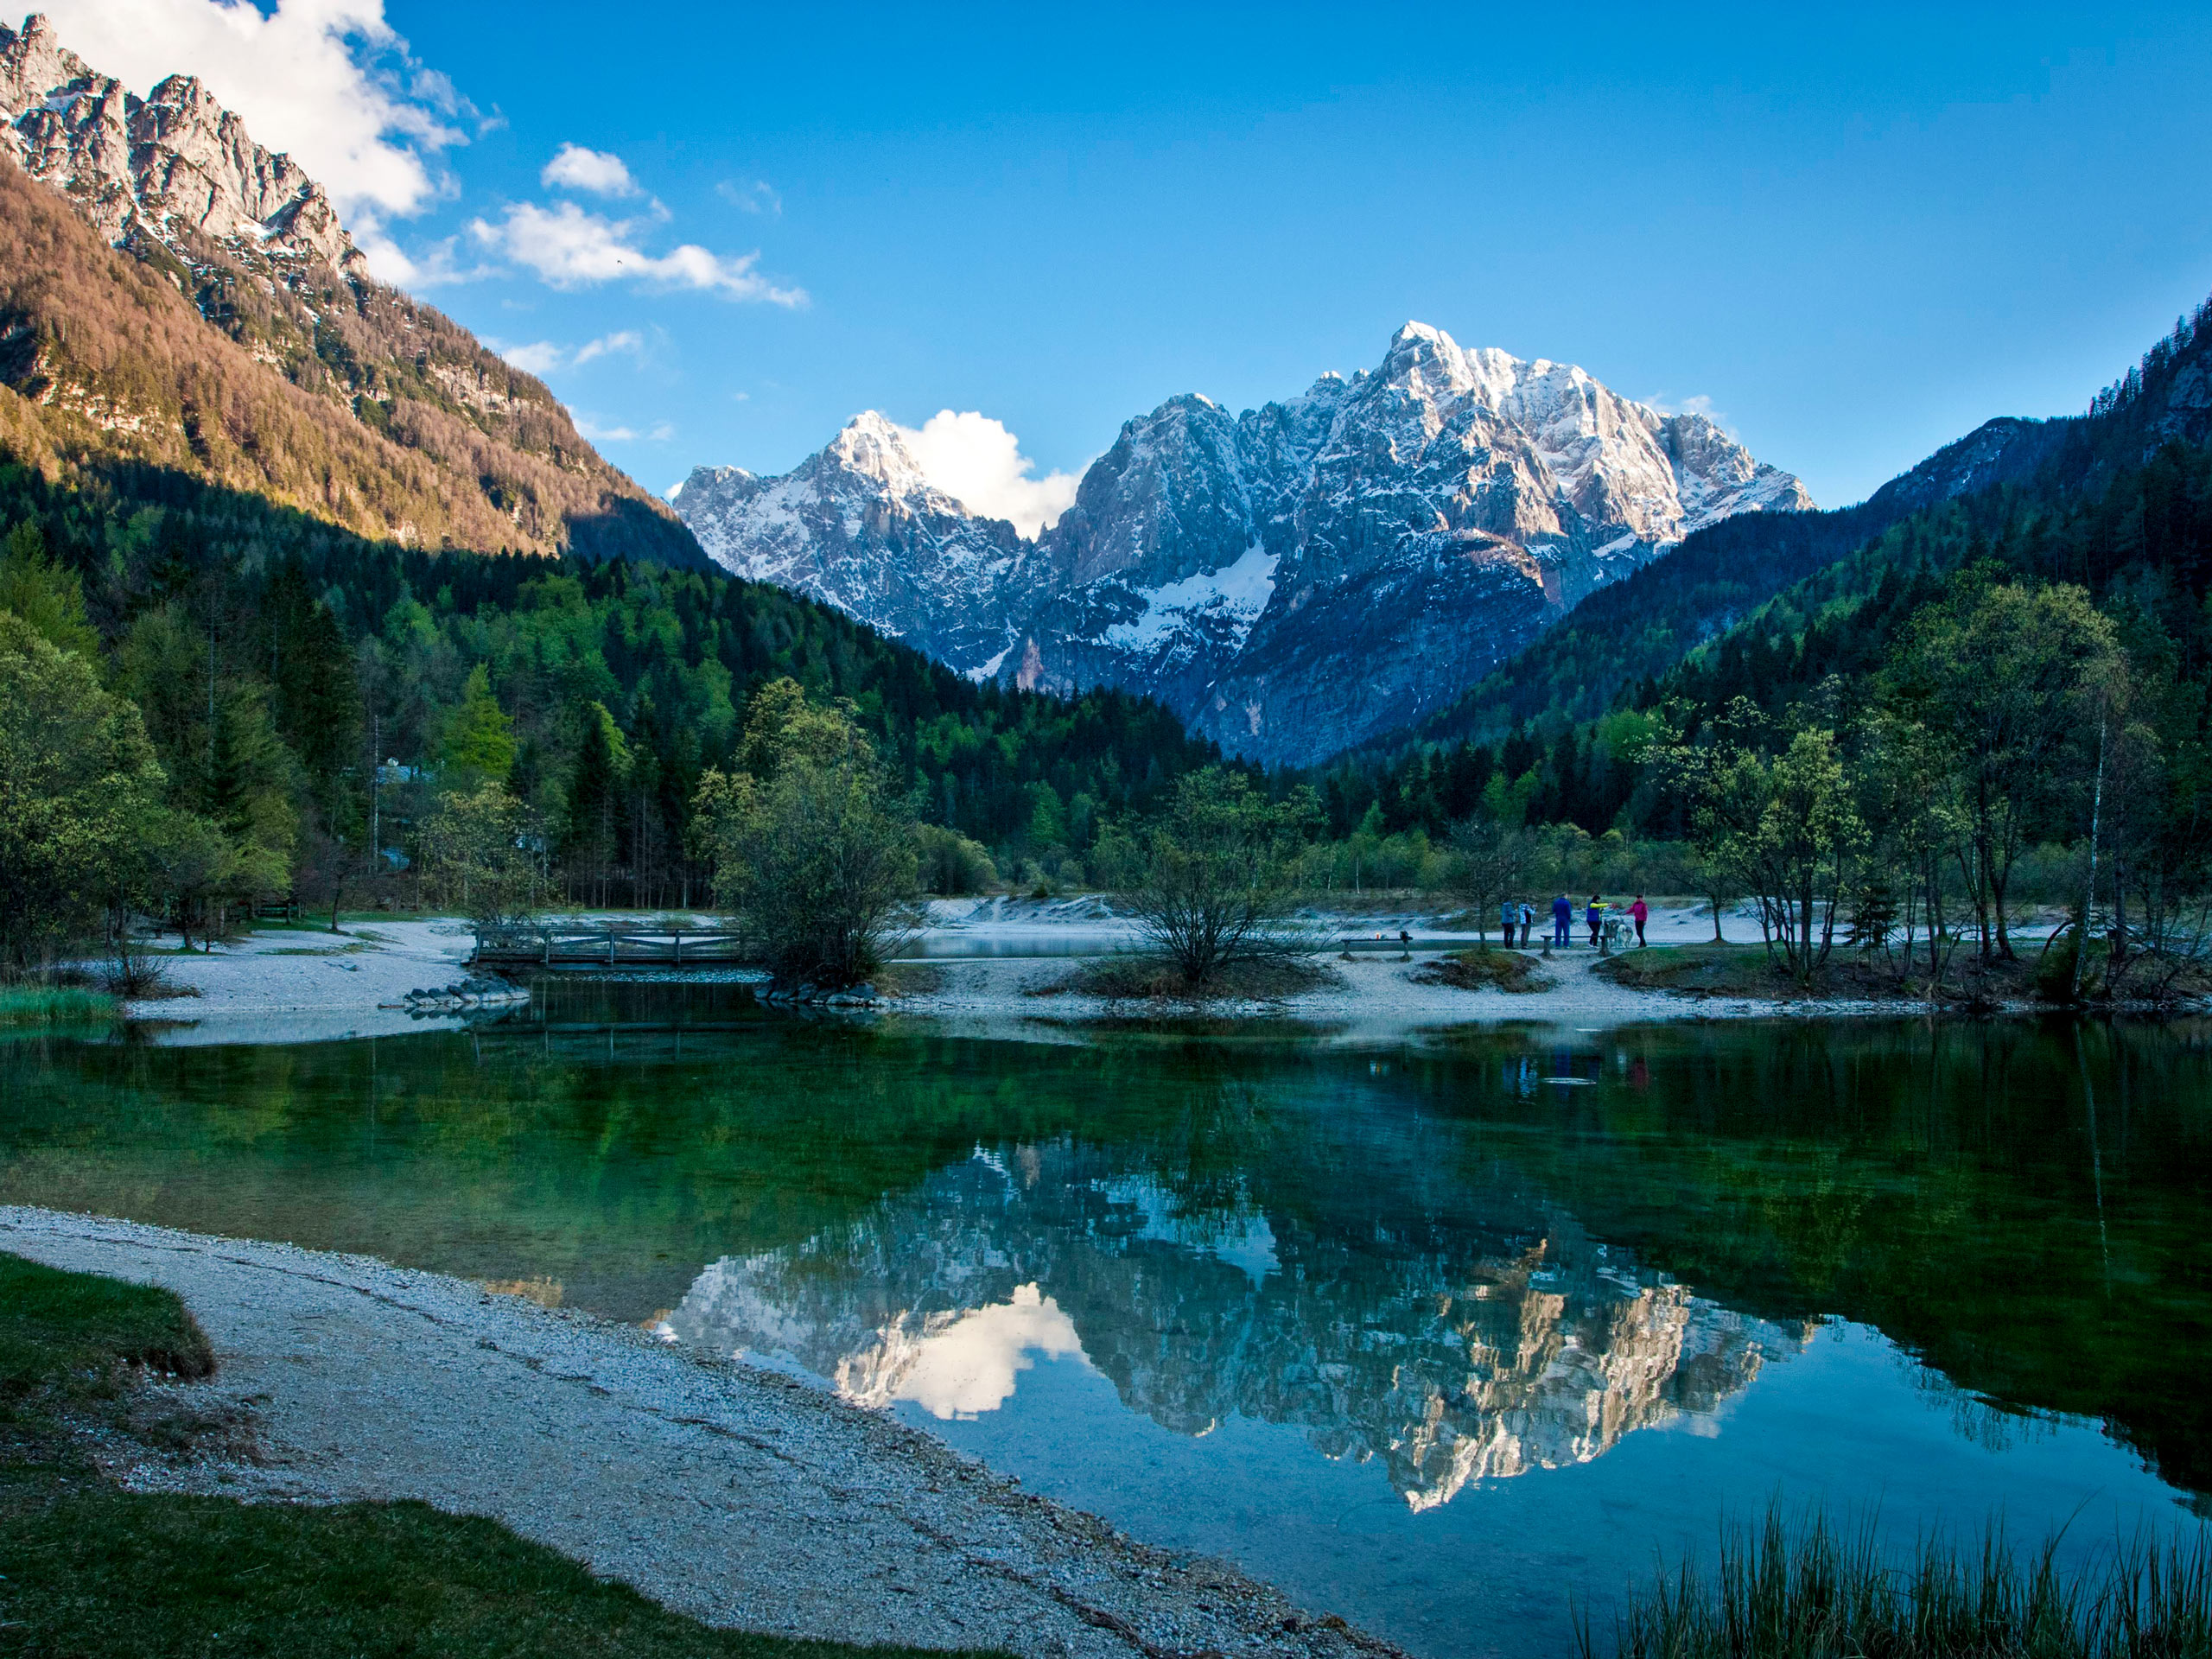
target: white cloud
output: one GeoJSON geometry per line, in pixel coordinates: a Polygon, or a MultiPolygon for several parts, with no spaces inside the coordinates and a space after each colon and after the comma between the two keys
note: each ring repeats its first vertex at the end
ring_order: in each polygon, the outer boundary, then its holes
{"type": "Polygon", "coordinates": [[[677,435],[672,423],[660,422],[643,432],[625,424],[602,428],[589,419],[571,410],[572,421],[579,435],[590,442],[666,442],[677,435]]]}
{"type": "Polygon", "coordinates": [[[639,189],[622,160],[612,153],[594,151],[572,143],[564,143],[541,174],[541,181],[548,187],[577,190],[606,196],[628,196],[637,194],[639,189]]]}
{"type": "Polygon", "coordinates": [[[541,377],[560,367],[567,358],[563,348],[551,342],[541,342],[512,345],[493,345],[499,355],[512,365],[525,372],[541,377]]]}
{"type": "Polygon", "coordinates": [[[645,341],[638,331],[621,330],[597,338],[574,350],[553,342],[506,343],[487,336],[486,341],[504,360],[525,372],[540,377],[563,368],[580,366],[596,359],[618,353],[642,356],[645,341]]]}
{"type": "Polygon", "coordinates": [[[415,63],[384,16],[383,0],[282,0],[266,15],[249,0],[47,0],[45,6],[63,42],[92,66],[143,92],[173,72],[196,74],[219,102],[239,115],[257,143],[289,154],[327,189],[381,276],[407,266],[382,230],[385,218],[418,213],[448,188],[438,152],[467,138],[454,121],[476,115],[444,76],[415,63]]]}
{"type": "Polygon", "coordinates": [[[929,480],[976,514],[1010,520],[1026,535],[1033,536],[1054,522],[1074,502],[1080,475],[1056,471],[1040,479],[1030,476],[1036,463],[1020,453],[1018,437],[998,421],[973,411],[957,413],[947,408],[931,417],[919,429],[899,428],[899,433],[929,480]]]}
{"type": "Polygon", "coordinates": [[[1089,1363],[1071,1317],[1034,1283],[1016,1287],[1008,1301],[983,1306],[953,1317],[931,1316],[918,1333],[895,1329],[880,1351],[842,1361],[834,1381],[842,1395],[876,1409],[899,1401],[912,1401],[939,1420],[969,1418],[998,1408],[1016,1392],[1019,1375],[1033,1368],[1036,1356],[1089,1363]]]}
{"type": "Polygon", "coordinates": [[[565,201],[549,208],[530,202],[513,203],[498,224],[478,219],[468,228],[479,244],[531,269],[552,287],[568,289],[619,280],[639,280],[660,286],[717,293],[733,299],[795,307],[806,303],[804,290],[779,287],[757,273],[758,253],[724,257],[696,245],[683,245],[661,256],[646,254],[636,244],[637,222],[610,219],[565,201]]]}
{"type": "Polygon", "coordinates": [[[725,181],[716,186],[716,192],[745,213],[781,215],[783,202],[779,193],[766,181],[754,180],[748,181],[725,181]]]}
{"type": "Polygon", "coordinates": [[[1718,410],[1712,397],[1701,394],[1676,400],[1661,393],[1644,400],[1648,405],[1663,415],[1688,414],[1703,417],[1732,440],[1737,435],[1726,415],[1718,410]]]}
{"type": "Polygon", "coordinates": [[[590,341],[577,350],[572,360],[575,365],[580,365],[599,357],[619,352],[641,355],[644,348],[643,336],[636,331],[625,330],[615,332],[590,341]]]}
{"type": "Polygon", "coordinates": [[[476,281],[500,274],[498,267],[480,261],[466,265],[461,263],[457,238],[448,237],[431,244],[427,249],[411,257],[392,241],[376,213],[357,208],[348,221],[349,231],[369,259],[372,271],[378,279],[413,291],[476,281]]]}

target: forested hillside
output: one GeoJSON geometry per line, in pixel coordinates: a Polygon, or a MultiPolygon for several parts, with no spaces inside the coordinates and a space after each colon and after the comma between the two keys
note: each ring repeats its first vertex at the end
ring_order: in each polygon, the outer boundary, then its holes
{"type": "MultiPolygon", "coordinates": [[[[934,876],[956,887],[993,877],[1083,880],[1082,861],[1106,823],[1143,811],[1179,774],[1213,756],[1156,704],[1107,692],[1067,700],[974,684],[823,607],[768,587],[652,563],[425,551],[365,541],[298,512],[159,468],[118,469],[80,488],[48,483],[31,467],[0,466],[0,612],[12,613],[0,658],[14,694],[62,672],[24,634],[94,671],[77,691],[91,721],[143,730],[163,843],[141,900],[209,925],[219,911],[291,891],[312,901],[378,890],[410,899],[426,824],[443,796],[495,782],[512,791],[552,893],[600,904],[706,902],[693,803],[703,772],[732,764],[747,699],[769,681],[790,677],[819,703],[847,699],[924,822],[949,833],[934,876]]],[[[6,943],[18,957],[38,948],[37,931],[17,925],[6,943]]],[[[86,778],[81,810],[92,811],[110,785],[86,778]]]]}
{"type": "Polygon", "coordinates": [[[595,454],[543,385],[500,361],[455,324],[399,292],[325,266],[276,262],[179,230],[171,234],[184,253],[139,232],[112,248],[62,194],[0,166],[0,448],[54,481],[90,481],[118,469],[147,467],[264,497],[343,529],[411,545],[625,556],[704,565],[695,540],[666,508],[595,454]]]}

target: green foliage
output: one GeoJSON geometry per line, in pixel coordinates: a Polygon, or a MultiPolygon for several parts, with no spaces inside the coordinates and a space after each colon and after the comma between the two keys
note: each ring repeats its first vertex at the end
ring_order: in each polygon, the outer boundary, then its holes
{"type": "Polygon", "coordinates": [[[531,851],[527,810],[498,782],[486,779],[470,792],[448,791],[422,830],[422,849],[439,903],[469,918],[482,932],[525,925],[543,906],[544,895],[537,862],[531,851]]]}
{"type": "Polygon", "coordinates": [[[998,885],[999,874],[987,850],[980,843],[938,825],[923,823],[915,826],[918,880],[925,892],[948,896],[974,894],[990,891],[998,885]]]}
{"type": "Polygon", "coordinates": [[[86,658],[62,651],[13,613],[0,613],[0,958],[19,968],[98,928],[107,912],[138,892],[144,873],[144,845],[165,783],[136,708],[102,687],[86,658]]]}
{"type": "Polygon", "coordinates": [[[794,683],[784,680],[765,687],[747,712],[745,753],[764,768],[728,775],[711,771],[700,782],[697,810],[709,828],[717,862],[716,898],[760,948],[779,983],[835,988],[859,984],[879,968],[917,880],[913,830],[871,741],[844,709],[809,708],[794,683]]]}
{"type": "Polygon", "coordinates": [[[1290,922],[1297,887],[1295,855],[1300,839],[1318,821],[1320,808],[1310,791],[1300,791],[1284,802],[1271,802],[1240,772],[1211,766],[1181,780],[1172,807],[1151,826],[1146,838],[1146,865],[1139,884],[1125,896],[1144,940],[1174,966],[1187,987],[1203,989],[1222,969],[1236,963],[1307,954],[1314,944],[1290,922]]]}
{"type": "Polygon", "coordinates": [[[112,1020],[118,1011],[118,998],[107,993],[73,986],[30,983],[0,987],[0,1027],[78,1026],[103,1026],[112,1020]]]}
{"type": "Polygon", "coordinates": [[[480,662],[471,669],[462,689],[460,702],[442,721],[439,759],[449,779],[459,786],[480,780],[504,786],[513,766],[516,749],[512,723],[492,694],[487,668],[480,662]]]}
{"type": "Polygon", "coordinates": [[[0,611],[11,612],[61,652],[74,652],[92,659],[97,654],[99,640],[87,621],[81,584],[74,573],[58,565],[48,556],[42,535],[35,523],[17,524],[0,543],[0,611]]]}

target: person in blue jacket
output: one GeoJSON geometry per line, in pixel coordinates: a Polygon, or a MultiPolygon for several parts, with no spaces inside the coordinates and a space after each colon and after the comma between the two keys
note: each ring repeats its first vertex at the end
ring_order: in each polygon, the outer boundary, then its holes
{"type": "Polygon", "coordinates": [[[1554,899],[1551,907],[1554,923],[1554,944],[1563,948],[1569,944],[1573,916],[1573,906],[1572,900],[1562,892],[1554,899]]]}

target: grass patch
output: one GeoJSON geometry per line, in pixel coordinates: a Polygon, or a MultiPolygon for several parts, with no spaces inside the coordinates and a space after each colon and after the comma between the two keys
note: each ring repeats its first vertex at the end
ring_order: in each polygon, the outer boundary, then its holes
{"type": "MultiPolygon", "coordinates": [[[[1923,1537],[1910,1559],[1893,1565],[1880,1554],[1871,1522],[1845,1535],[1821,1511],[1795,1529],[1771,1509],[1761,1527],[1724,1530],[1716,1573],[1708,1576],[1688,1561],[1636,1599],[1617,1624],[1611,1649],[1618,1659],[2172,1659],[2212,1653],[2212,1563],[2202,1538],[2163,1546],[2148,1536],[2119,1545],[2080,1570],[2062,1570],[2055,1561],[2055,1540],[2024,1560],[1994,1529],[1966,1548],[1942,1537],[1923,1537]]],[[[1580,1659],[1596,1659],[1591,1631],[1578,1629],[1580,1659]]]]}
{"type": "Polygon", "coordinates": [[[1444,985],[1469,990],[1494,989],[1514,994],[1535,993],[1553,988],[1557,980],[1541,971],[1538,957],[1484,945],[1458,950],[1423,963],[1412,976],[1417,983],[1444,985]]]}
{"type": "Polygon", "coordinates": [[[1334,970],[1305,958],[1286,957],[1240,961],[1224,965],[1203,984],[1193,987],[1173,963],[1162,957],[1131,953],[1085,961],[1064,977],[1025,994],[1034,996],[1082,995],[1116,1001],[1179,1001],[1238,1000],[1276,1001],[1339,982],[1334,970]]]}
{"type": "Polygon", "coordinates": [[[1626,950],[1596,962],[1592,973],[1625,988],[1700,995],[1780,996],[1796,994],[1798,987],[1761,945],[1704,944],[1626,950]]]}
{"type": "Polygon", "coordinates": [[[874,976],[873,982],[880,995],[891,998],[931,995],[942,988],[945,976],[944,969],[937,964],[919,962],[885,963],[874,976]]]}
{"type": "MultiPolygon", "coordinates": [[[[1929,1000],[1925,969],[1903,979],[1878,957],[1859,957],[1839,947],[1814,975],[1809,986],[1802,986],[1789,972],[1778,953],[1770,959],[1763,944],[1700,944],[1624,950],[1594,963],[1592,973],[1626,988],[1695,996],[1829,999],[1923,1004],[1929,1000]]],[[[1974,957],[1972,943],[1962,944],[1953,959],[1937,1001],[1941,1006],[1971,1008],[2035,997],[2038,946],[2023,941],[2017,961],[1992,963],[1986,972],[1974,957]]]]}
{"type": "Polygon", "coordinates": [[[483,1518],[449,1516],[416,1501],[307,1508],[125,1492],[105,1487],[24,1491],[0,1484],[0,1560],[11,1651],[47,1656],[128,1655],[155,1659],[219,1652],[275,1656],[638,1656],[658,1659],[833,1659],[872,1652],[889,1659],[904,1649],[865,1649],[714,1629],[665,1610],[628,1586],[597,1580],[582,1566],[483,1518]]]}
{"type": "Polygon", "coordinates": [[[145,1439],[127,1383],[143,1368],[205,1377],[213,1366],[207,1338],[174,1294],[0,1257],[0,1624],[6,1651],[53,1659],[127,1655],[137,1659],[197,1659],[212,1652],[351,1659],[357,1656],[640,1656],[644,1659],[900,1659],[912,1649],[862,1648],[713,1629],[679,1615],[488,1519],[450,1516],[416,1502],[305,1506],[125,1491],[105,1480],[81,1452],[89,1429],[108,1447],[145,1439]]]}
{"type": "Polygon", "coordinates": [[[0,987],[0,1028],[108,1023],[115,1018],[118,1007],[118,998],[106,992],[85,987],[31,984],[0,987]]]}
{"type": "Polygon", "coordinates": [[[16,1412],[36,1411],[41,1405],[73,1397],[90,1387],[103,1389],[118,1370],[138,1366],[194,1379],[212,1375],[214,1359],[207,1340],[179,1299],[167,1291],[97,1275],[63,1271],[0,1253],[0,1397],[16,1412]]]}

